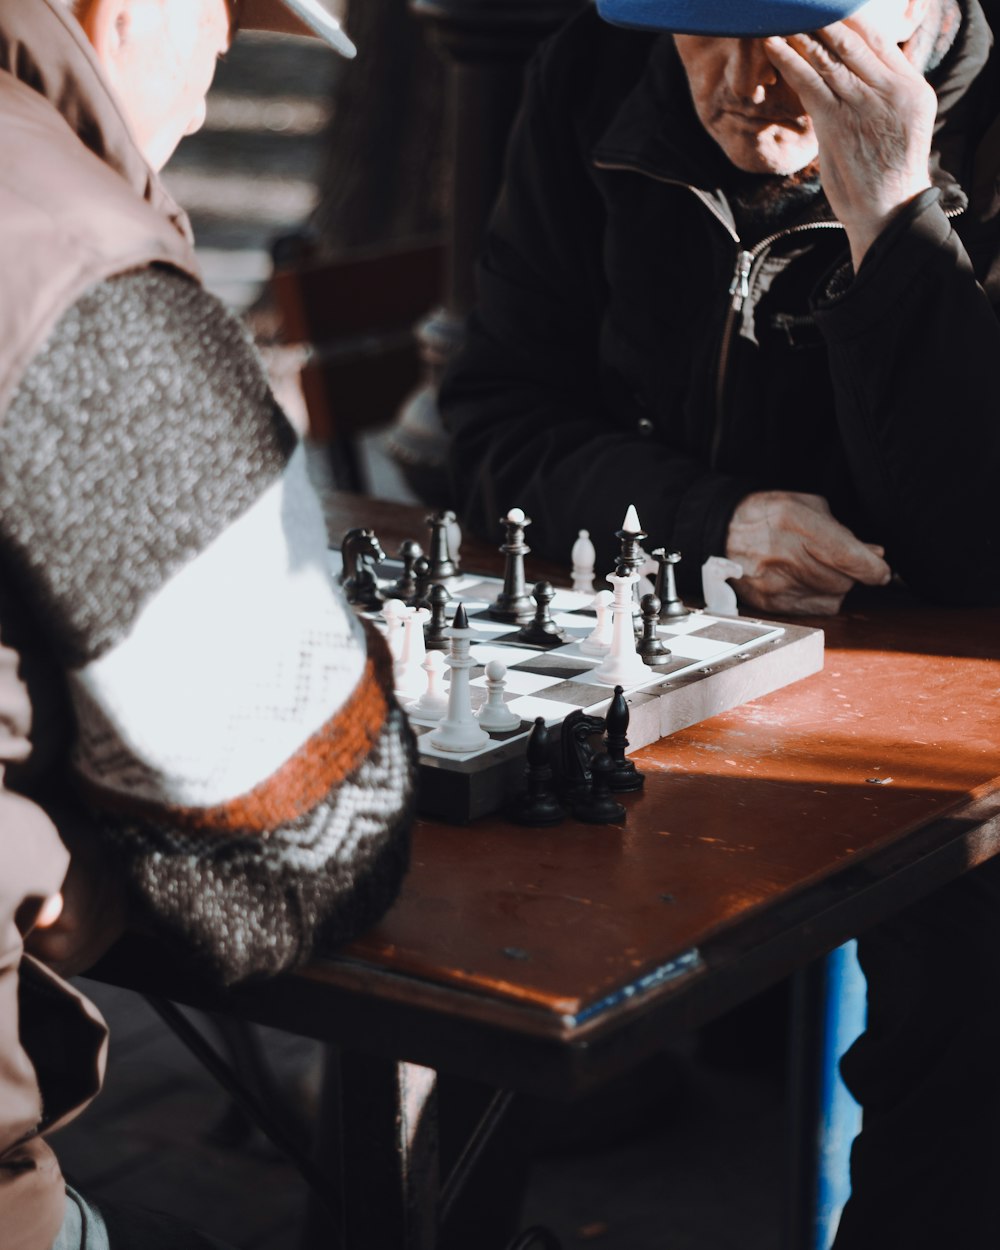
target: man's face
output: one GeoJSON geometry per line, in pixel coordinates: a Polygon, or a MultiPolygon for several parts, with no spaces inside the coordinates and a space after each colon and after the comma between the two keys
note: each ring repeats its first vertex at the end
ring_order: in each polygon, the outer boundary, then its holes
{"type": "MultiPolygon", "coordinates": [[[[817,157],[818,145],[812,123],[795,93],[783,82],[764,53],[762,39],[674,35],[675,44],[686,73],[696,113],[704,127],[737,169],[758,175],[788,175],[801,170],[817,157]]],[[[919,23],[915,10],[924,6],[911,0],[869,0],[847,22],[862,34],[875,31],[900,44],[911,36],[919,23]]]]}
{"type": "Polygon", "coordinates": [[[205,119],[206,99],[218,57],[228,49],[231,37],[230,13],[226,0],[96,0],[85,6],[81,21],[125,113],[140,148],[153,169],[162,169],[182,138],[200,128],[205,119]]]}

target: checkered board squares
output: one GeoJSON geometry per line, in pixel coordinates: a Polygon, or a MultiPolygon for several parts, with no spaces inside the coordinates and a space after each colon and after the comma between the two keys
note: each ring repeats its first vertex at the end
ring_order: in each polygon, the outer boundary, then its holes
{"type": "MultiPolygon", "coordinates": [[[[519,729],[491,735],[488,745],[469,753],[443,752],[429,744],[434,723],[409,714],[422,762],[418,806],[424,815],[462,822],[501,808],[521,786],[526,744],[534,719],[541,716],[551,728],[557,728],[572,710],[605,713],[613,691],[590,676],[602,659],[582,653],[578,644],[593,630],[597,619],[590,596],[559,588],[550,606],[557,627],[566,632],[567,642],[551,650],[525,644],[517,638],[517,627],[491,619],[487,610],[501,588],[501,581],[469,574],[449,586],[453,608],[463,602],[473,634],[470,650],[476,664],[469,676],[473,707],[476,711],[486,699],[485,665],[496,658],[507,666],[505,702],[522,720],[519,729]]],[[[808,675],[822,667],[822,631],[740,617],[724,618],[693,610],[689,616],[659,627],[658,634],[671,652],[665,663],[650,669],[644,681],[625,690],[631,711],[629,737],[632,749],[808,675]]],[[[387,589],[402,571],[400,563],[388,560],[379,569],[380,580],[387,589]]],[[[339,573],[339,553],[331,553],[331,569],[339,573]]],[[[379,614],[365,614],[380,625],[379,614]]]]}

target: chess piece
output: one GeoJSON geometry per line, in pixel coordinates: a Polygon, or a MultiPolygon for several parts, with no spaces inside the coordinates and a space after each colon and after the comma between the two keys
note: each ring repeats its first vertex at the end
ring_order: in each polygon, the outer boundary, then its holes
{"type": "Polygon", "coordinates": [[[589,714],[582,709],[576,709],[566,716],[561,726],[560,752],[562,787],[565,797],[571,803],[589,794],[592,783],[591,766],[594,754],[590,741],[596,734],[603,733],[605,728],[605,718],[589,714]]]}
{"type": "Polygon", "coordinates": [[[742,577],[743,569],[741,565],[724,557],[711,556],[702,565],[702,585],[706,611],[714,615],[739,615],[736,592],[728,583],[728,579],[742,577]]]}
{"type": "Polygon", "coordinates": [[[581,529],[573,546],[571,554],[572,568],[572,589],[577,593],[594,594],[593,580],[596,562],[596,552],[588,530],[581,529]]]}
{"type": "Polygon", "coordinates": [[[413,567],[413,573],[415,584],[415,590],[412,602],[413,606],[430,609],[432,605],[429,598],[431,584],[430,571],[430,563],[426,556],[420,555],[415,561],[413,567]]]}
{"type": "Polygon", "coordinates": [[[422,696],[414,703],[408,706],[408,710],[417,717],[428,720],[440,720],[448,711],[448,695],[442,690],[446,660],[441,651],[428,651],[425,655],[421,666],[426,676],[426,689],[422,696]]]}
{"type": "Polygon", "coordinates": [[[573,817],[583,822],[599,824],[621,823],[625,820],[626,812],[624,806],[615,800],[611,795],[612,779],[615,773],[615,763],[607,753],[601,753],[594,758],[591,766],[592,784],[590,790],[577,799],[572,808],[573,817]]]}
{"type": "Polygon", "coordinates": [[[454,511],[448,510],[444,513],[449,552],[457,575],[461,570],[460,551],[462,539],[462,531],[454,511]]]}
{"type": "Polygon", "coordinates": [[[487,699],[479,711],[478,720],[480,727],[488,731],[506,731],[518,729],[522,719],[505,704],[504,697],[507,667],[500,660],[490,660],[485,667],[487,699]]]}
{"type": "Polygon", "coordinates": [[[403,569],[398,580],[391,589],[391,594],[405,603],[412,604],[416,596],[417,588],[415,573],[415,565],[417,560],[423,556],[422,546],[414,540],[405,540],[399,548],[398,557],[403,565],[403,569]]]}
{"type": "Polygon", "coordinates": [[[430,619],[425,629],[425,644],[428,650],[446,651],[450,649],[446,612],[451,596],[444,586],[438,584],[431,587],[429,595],[430,605],[430,619]]]}
{"type": "Polygon", "coordinates": [[[422,665],[426,654],[424,635],[424,622],[430,618],[430,611],[420,608],[409,608],[403,622],[403,635],[399,658],[394,667],[395,690],[402,700],[418,699],[426,691],[427,677],[422,665]]]}
{"type": "Polygon", "coordinates": [[[664,548],[658,548],[651,553],[658,563],[654,593],[661,603],[659,618],[661,623],[685,618],[691,614],[678,595],[676,585],[675,566],[681,561],[681,553],[676,551],[668,551],[664,548]]]}
{"type": "Polygon", "coordinates": [[[581,652],[588,655],[606,655],[610,648],[612,640],[612,615],[611,608],[614,596],[610,590],[600,590],[592,601],[597,615],[597,622],[593,631],[578,644],[581,652]]]}
{"type": "Polygon", "coordinates": [[[607,752],[614,766],[610,779],[610,788],[617,792],[628,792],[640,789],[644,783],[644,775],[638,771],[633,761],[627,759],[625,753],[628,746],[627,732],[630,716],[629,709],[621,686],[616,686],[613,697],[606,714],[606,734],[607,752]]]}
{"type": "Polygon", "coordinates": [[[386,623],[386,640],[394,663],[400,659],[402,650],[404,623],[409,611],[404,603],[400,599],[392,598],[385,601],[382,607],[382,616],[386,623]]]}
{"type": "Polygon", "coordinates": [[[620,574],[611,574],[607,577],[615,589],[612,607],[612,640],[610,649],[602,662],[589,674],[590,678],[606,685],[615,686],[637,685],[650,679],[649,671],[636,651],[635,635],[632,622],[633,586],[636,576],[635,572],[627,571],[620,574]]]}
{"type": "Polygon", "coordinates": [[[348,603],[374,610],[382,606],[383,597],[379,589],[375,567],[385,559],[385,554],[374,531],[369,528],[352,528],[346,532],[341,544],[343,564],[340,580],[348,603]]]}
{"type": "MultiPolygon", "coordinates": [[[[621,546],[617,564],[637,574],[646,558],[641,549],[641,542],[648,535],[643,531],[634,505],[630,504],[620,530],[615,532],[621,546]]],[[[621,576],[621,567],[617,571],[621,576]]]]}
{"type": "Polygon", "coordinates": [[[451,642],[451,652],[444,658],[451,671],[447,714],[429,737],[430,744],[441,750],[451,752],[472,752],[489,743],[489,736],[478,724],[472,710],[470,683],[470,671],[475,662],[469,653],[473,631],[469,628],[464,607],[460,602],[456,611],[452,627],[448,632],[451,642]]]}
{"type": "Polygon", "coordinates": [[[515,802],[511,811],[512,818],[519,823],[534,826],[549,826],[561,822],[566,816],[553,788],[553,773],[549,759],[550,737],[543,717],[537,717],[527,743],[525,777],[526,789],[515,802]]]}
{"type": "Polygon", "coordinates": [[[660,599],[654,594],[646,594],[642,599],[640,604],[643,626],[641,639],[637,647],[637,653],[648,667],[664,663],[671,655],[670,650],[657,635],[657,627],[659,622],[661,607],[660,599]]]}
{"type": "Polygon", "coordinates": [[[449,511],[440,511],[425,519],[431,530],[429,554],[430,570],[430,583],[448,586],[453,583],[457,577],[457,569],[449,549],[448,533],[449,527],[454,520],[454,514],[449,511]]]}
{"type": "Polygon", "coordinates": [[[524,556],[530,553],[530,548],[524,543],[524,531],[531,521],[520,508],[512,508],[500,522],[505,528],[505,540],[499,549],[505,556],[503,586],[496,599],[487,610],[491,619],[523,625],[534,616],[534,606],[525,589],[524,556]]]}
{"type": "Polygon", "coordinates": [[[517,640],[530,645],[545,648],[551,648],[564,644],[567,637],[556,625],[551,616],[550,604],[556,594],[550,582],[540,581],[534,585],[532,593],[536,606],[533,618],[518,631],[517,640]]]}

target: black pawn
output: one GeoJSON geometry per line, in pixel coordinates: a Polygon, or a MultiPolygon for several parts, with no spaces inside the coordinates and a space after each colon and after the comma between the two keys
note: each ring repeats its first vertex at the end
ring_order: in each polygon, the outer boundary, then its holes
{"type": "Polygon", "coordinates": [[[591,765],[591,771],[593,780],[590,794],[580,799],[573,807],[573,814],[576,819],[587,823],[604,824],[621,823],[626,817],[625,807],[611,796],[612,779],[615,773],[615,763],[607,753],[601,753],[594,758],[591,765]]]}
{"type": "Polygon", "coordinates": [[[442,511],[425,518],[431,530],[429,557],[430,565],[430,580],[432,584],[449,584],[457,575],[457,568],[450,554],[448,540],[448,525],[454,518],[454,513],[442,511]]]}
{"type": "Polygon", "coordinates": [[[681,561],[681,553],[676,551],[667,551],[663,548],[658,548],[650,554],[659,562],[654,590],[661,603],[659,617],[661,623],[684,618],[691,614],[678,595],[676,587],[675,566],[681,561]]]}
{"type": "Polygon", "coordinates": [[[423,556],[422,546],[414,540],[405,540],[401,545],[398,553],[398,557],[404,566],[399,578],[392,588],[390,597],[398,598],[406,603],[411,604],[417,593],[417,585],[415,573],[415,567],[417,560],[423,556]]]}
{"type": "Polygon", "coordinates": [[[536,606],[534,618],[517,632],[517,640],[532,645],[547,648],[559,646],[566,641],[566,635],[557,627],[552,619],[550,606],[555,594],[552,584],[543,580],[534,585],[532,593],[536,606]]]}
{"type": "Polygon", "coordinates": [[[451,642],[445,632],[448,627],[447,614],[447,605],[451,599],[451,595],[443,585],[435,585],[431,587],[429,596],[431,617],[424,625],[425,647],[430,650],[449,651],[451,642]]]}
{"type": "Polygon", "coordinates": [[[430,563],[426,556],[421,555],[414,563],[413,572],[416,585],[413,601],[413,606],[420,608],[431,608],[431,603],[429,595],[431,585],[430,570],[430,563]]]}
{"type": "Polygon", "coordinates": [[[607,751],[614,765],[614,771],[611,776],[610,787],[614,792],[628,792],[640,789],[644,783],[644,775],[639,772],[632,761],[627,759],[625,753],[628,746],[627,732],[630,716],[628,706],[623,693],[623,687],[616,685],[613,697],[606,714],[607,731],[606,735],[607,751]]]}
{"type": "Polygon", "coordinates": [[[558,800],[553,785],[553,772],[550,761],[550,736],[543,717],[537,717],[530,735],[527,746],[525,776],[527,790],[519,796],[511,812],[512,818],[519,823],[534,826],[549,826],[561,822],[565,817],[565,812],[558,800]]]}
{"type": "Polygon", "coordinates": [[[645,664],[653,666],[664,663],[670,656],[671,652],[657,635],[661,606],[660,601],[655,594],[647,594],[641,598],[642,635],[636,649],[645,664]]]}

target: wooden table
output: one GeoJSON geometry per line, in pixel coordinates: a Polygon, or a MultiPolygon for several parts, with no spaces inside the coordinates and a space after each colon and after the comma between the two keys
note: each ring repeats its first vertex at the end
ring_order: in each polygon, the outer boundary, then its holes
{"type": "MultiPolygon", "coordinates": [[[[647,747],[633,757],[647,776],[644,793],[626,796],[627,820],[622,827],[590,827],[571,821],[551,829],[524,829],[495,816],[463,828],[420,822],[415,830],[411,870],[397,904],[377,927],[340,954],[271,983],[239,988],[224,996],[226,1010],[322,1039],[353,1053],[467,1075],[502,1088],[570,1098],[634,1066],[676,1034],[707,1021],[1000,850],[1000,609],[933,608],[893,588],[857,597],[841,617],[820,621],[828,640],[824,672],[647,747]]],[[[219,995],[182,976],[171,962],[135,943],[112,954],[101,975],[184,1002],[220,1007],[219,995]]],[[[373,524],[388,552],[404,537],[423,536],[422,513],[336,495],[327,502],[333,536],[359,521],[373,524]]],[[[494,551],[464,545],[465,567],[496,568],[494,551]]],[[[426,1228],[407,1244],[431,1244],[426,1228]]]]}

